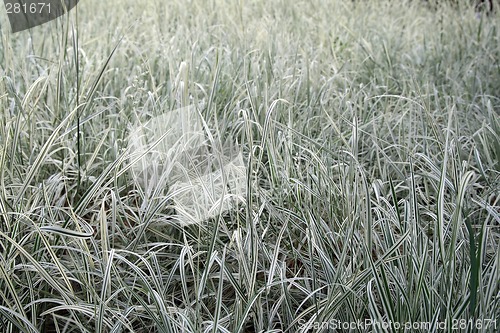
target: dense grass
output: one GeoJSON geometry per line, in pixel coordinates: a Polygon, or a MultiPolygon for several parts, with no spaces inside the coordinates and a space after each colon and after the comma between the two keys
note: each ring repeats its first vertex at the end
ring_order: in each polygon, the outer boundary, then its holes
{"type": "MultiPolygon", "coordinates": [[[[370,319],[385,323],[432,322],[431,328],[411,329],[406,332],[441,332],[439,322],[465,320],[490,326],[484,332],[496,332],[500,324],[499,180],[500,138],[500,46],[497,14],[479,19],[472,10],[443,7],[431,10],[414,1],[404,6],[394,6],[395,1],[248,1],[105,1],[85,0],[68,17],[13,36],[2,17],[0,64],[0,328],[1,332],[332,332],[334,324],[370,319]],[[170,194],[162,189],[140,187],[132,176],[127,137],[133,124],[187,105],[198,105],[209,135],[239,142],[249,174],[245,204],[198,225],[181,226],[175,223],[170,194]]],[[[355,332],[404,331],[374,325],[350,330],[355,332]]]]}

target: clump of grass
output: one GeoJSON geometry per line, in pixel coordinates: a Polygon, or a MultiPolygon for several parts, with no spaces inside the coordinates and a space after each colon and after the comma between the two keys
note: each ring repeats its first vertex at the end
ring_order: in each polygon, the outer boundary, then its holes
{"type": "MultiPolygon", "coordinates": [[[[472,9],[458,9],[445,5],[436,11],[413,2],[396,6],[390,1],[355,3],[340,1],[254,1],[247,3],[214,0],[209,2],[81,2],[77,14],[14,36],[2,28],[0,100],[0,328],[6,332],[281,332],[329,331],[336,324],[370,320],[382,323],[429,323],[411,331],[437,332],[442,321],[482,323],[485,332],[496,332],[494,320],[500,317],[499,228],[499,43],[496,17],[477,19],[472,9]],[[182,226],[173,220],[172,194],[159,187],[144,188],[134,181],[127,138],[132,125],[187,105],[200,105],[205,134],[221,141],[229,139],[240,144],[247,171],[246,202],[199,224],[182,226]],[[185,64],[183,80],[178,79],[181,63],[185,64]]],[[[383,331],[374,325],[360,331],[383,331]]]]}

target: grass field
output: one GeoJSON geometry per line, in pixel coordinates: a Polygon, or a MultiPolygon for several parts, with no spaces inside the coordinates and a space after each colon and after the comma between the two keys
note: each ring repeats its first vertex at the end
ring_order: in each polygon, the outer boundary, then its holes
{"type": "Polygon", "coordinates": [[[66,17],[28,31],[11,34],[5,14],[1,17],[0,78],[0,332],[459,332],[497,332],[500,328],[500,69],[499,12],[478,18],[472,9],[443,7],[430,9],[415,0],[402,6],[400,1],[272,0],[83,1],[66,17]],[[244,159],[246,184],[243,202],[198,224],[182,225],[175,220],[174,193],[152,181],[146,187],[134,178],[133,163],[138,154],[127,144],[133,126],[171,111],[195,105],[207,139],[236,142],[244,159]]]}

